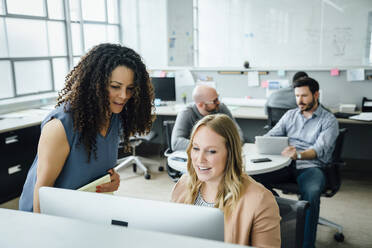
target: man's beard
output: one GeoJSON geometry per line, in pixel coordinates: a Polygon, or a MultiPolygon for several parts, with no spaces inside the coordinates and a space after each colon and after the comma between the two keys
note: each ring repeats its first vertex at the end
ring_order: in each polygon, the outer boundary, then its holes
{"type": "MultiPolygon", "coordinates": [[[[305,109],[301,110],[301,113],[303,113],[303,112],[311,110],[316,104],[316,101],[314,97],[313,100],[311,103],[307,104],[307,107],[305,109]]],[[[304,103],[300,103],[299,105],[303,104],[304,103]]]]}
{"type": "Polygon", "coordinates": [[[216,108],[209,110],[211,109],[207,109],[205,110],[209,113],[207,114],[216,114],[219,108],[219,106],[214,107],[216,108]]]}

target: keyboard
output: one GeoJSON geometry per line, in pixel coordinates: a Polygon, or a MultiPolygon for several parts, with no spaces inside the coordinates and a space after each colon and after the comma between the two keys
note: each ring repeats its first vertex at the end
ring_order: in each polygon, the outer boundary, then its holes
{"type": "Polygon", "coordinates": [[[334,114],[336,118],[342,118],[347,119],[351,116],[357,115],[354,113],[339,112],[335,112],[334,114]]]}

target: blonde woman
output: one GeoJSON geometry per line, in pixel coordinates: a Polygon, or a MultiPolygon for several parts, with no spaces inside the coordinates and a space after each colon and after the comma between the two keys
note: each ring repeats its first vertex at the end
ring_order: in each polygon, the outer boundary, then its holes
{"type": "Polygon", "coordinates": [[[227,116],[223,114],[205,116],[194,127],[191,136],[190,143],[187,149],[188,159],[187,166],[188,174],[183,175],[175,186],[172,193],[172,201],[174,202],[219,208],[225,212],[225,242],[261,247],[280,247],[280,222],[279,209],[272,193],[248,176],[244,171],[241,153],[241,144],[237,128],[233,121],[227,116]]]}

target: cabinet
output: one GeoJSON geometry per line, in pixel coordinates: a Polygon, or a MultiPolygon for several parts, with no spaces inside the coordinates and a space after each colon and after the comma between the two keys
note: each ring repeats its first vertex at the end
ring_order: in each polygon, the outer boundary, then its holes
{"type": "Polygon", "coordinates": [[[38,125],[29,127],[6,132],[0,134],[0,204],[19,196],[21,194],[28,171],[36,155],[38,142],[40,134],[40,125],[38,125]]]}

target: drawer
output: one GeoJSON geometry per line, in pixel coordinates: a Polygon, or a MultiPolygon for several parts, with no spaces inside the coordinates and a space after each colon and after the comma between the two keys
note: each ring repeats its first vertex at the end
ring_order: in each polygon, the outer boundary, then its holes
{"type": "Polygon", "coordinates": [[[26,128],[12,131],[0,134],[0,160],[2,165],[6,161],[11,160],[15,156],[22,156],[31,154],[36,155],[37,148],[38,142],[40,135],[40,126],[34,126],[26,128]]]}
{"type": "Polygon", "coordinates": [[[30,162],[29,159],[25,160],[26,159],[13,160],[13,163],[6,166],[2,163],[0,170],[0,203],[7,201],[16,197],[20,195],[22,191],[24,183],[26,179],[28,171],[33,161],[30,162]]]}

